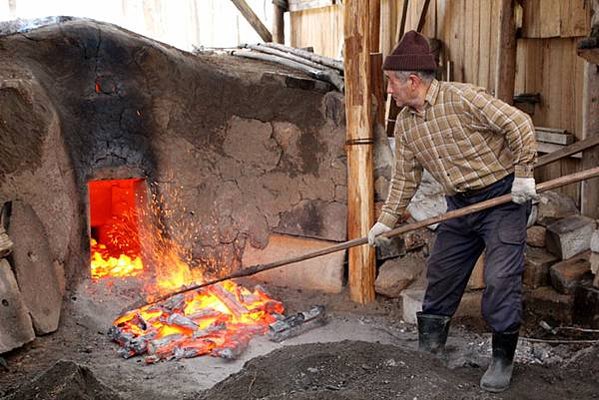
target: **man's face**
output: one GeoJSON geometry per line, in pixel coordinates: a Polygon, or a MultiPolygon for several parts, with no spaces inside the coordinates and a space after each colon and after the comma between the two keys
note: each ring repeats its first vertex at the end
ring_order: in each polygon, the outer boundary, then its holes
{"type": "Polygon", "coordinates": [[[394,71],[384,71],[384,73],[387,78],[387,93],[390,94],[400,109],[406,106],[413,106],[414,101],[417,96],[417,92],[415,87],[415,83],[411,76],[403,81],[397,75],[394,71]]]}

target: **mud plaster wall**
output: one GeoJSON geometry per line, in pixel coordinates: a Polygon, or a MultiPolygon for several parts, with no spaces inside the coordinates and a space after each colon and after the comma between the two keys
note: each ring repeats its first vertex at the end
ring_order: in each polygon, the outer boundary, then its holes
{"type": "Polygon", "coordinates": [[[254,247],[265,247],[271,231],[338,241],[346,240],[346,172],[344,150],[344,121],[342,96],[327,85],[271,65],[225,56],[194,56],[110,25],[87,20],[74,20],[0,38],[0,202],[21,201],[29,205],[43,222],[52,257],[65,265],[69,280],[86,269],[89,243],[87,237],[87,183],[88,179],[144,177],[154,197],[160,199],[161,217],[170,234],[198,267],[236,269],[247,241],[254,247]]]}

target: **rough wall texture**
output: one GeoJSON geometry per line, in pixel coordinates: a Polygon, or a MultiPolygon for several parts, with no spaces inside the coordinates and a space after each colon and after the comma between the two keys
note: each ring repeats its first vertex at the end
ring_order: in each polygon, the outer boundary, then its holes
{"type": "Polygon", "coordinates": [[[0,37],[0,177],[0,204],[20,200],[34,211],[46,230],[51,256],[65,267],[68,277],[84,276],[88,262],[87,180],[91,179],[140,177],[146,179],[151,194],[160,208],[159,216],[170,235],[179,243],[197,268],[237,269],[247,242],[257,248],[264,248],[272,231],[335,241],[346,240],[346,181],[343,98],[324,84],[278,66],[226,56],[194,56],[110,25],[87,20],[74,20],[0,37]]]}

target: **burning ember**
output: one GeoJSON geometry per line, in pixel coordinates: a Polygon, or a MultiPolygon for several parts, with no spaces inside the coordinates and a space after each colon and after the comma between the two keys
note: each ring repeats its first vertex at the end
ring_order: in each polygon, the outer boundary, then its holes
{"type": "Polygon", "coordinates": [[[110,337],[122,346],[118,353],[127,358],[137,355],[146,354],[145,363],[153,363],[163,359],[172,359],[189,358],[207,354],[233,360],[244,350],[253,336],[267,333],[271,324],[283,318],[284,307],[280,302],[272,299],[258,287],[252,292],[230,281],[226,281],[202,289],[174,296],[164,301],[127,312],[115,321],[109,332],[110,337]]]}

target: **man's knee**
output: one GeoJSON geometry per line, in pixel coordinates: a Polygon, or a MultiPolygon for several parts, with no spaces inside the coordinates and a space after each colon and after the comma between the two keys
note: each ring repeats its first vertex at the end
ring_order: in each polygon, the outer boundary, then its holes
{"type": "Polygon", "coordinates": [[[514,331],[520,326],[522,309],[522,299],[521,276],[502,277],[495,277],[486,283],[486,287],[483,294],[482,311],[484,319],[495,332],[503,332],[514,331]]]}

